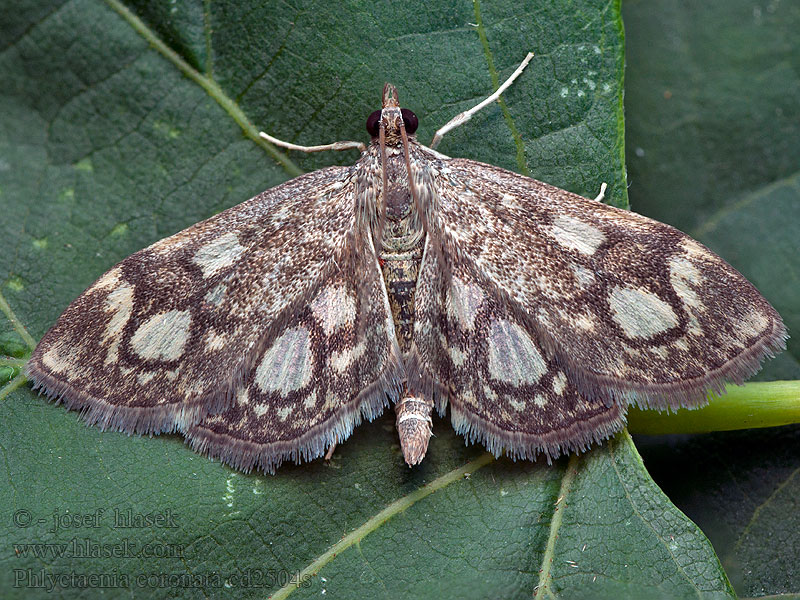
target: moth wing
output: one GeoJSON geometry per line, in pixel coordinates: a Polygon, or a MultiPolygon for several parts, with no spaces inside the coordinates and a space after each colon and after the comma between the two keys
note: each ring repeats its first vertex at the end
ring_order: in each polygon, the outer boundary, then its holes
{"type": "Polygon", "coordinates": [[[462,159],[445,159],[429,156],[429,166],[417,173],[429,236],[436,240],[437,257],[454,278],[450,285],[470,285],[507,311],[549,363],[554,361],[585,400],[659,407],[697,406],[705,401],[707,390],[720,390],[725,381],[740,383],[759,369],[763,359],[784,349],[787,333],[779,315],[750,282],[711,250],[674,228],[629,211],[618,209],[497,167],[462,159]]]}
{"type": "MultiPolygon", "coordinates": [[[[334,167],[303,175],[137,252],[111,269],[70,305],[38,345],[26,368],[37,389],[79,411],[88,422],[107,428],[140,433],[184,431],[210,414],[225,410],[237,401],[240,384],[253,374],[253,367],[262,364],[267,342],[284,336],[283,350],[301,352],[298,315],[305,315],[306,322],[322,317],[307,314],[308,304],[336,282],[346,281],[357,261],[369,262],[371,242],[356,234],[355,174],[352,168],[334,167]]],[[[382,344],[376,345],[376,385],[390,385],[396,365],[393,332],[387,324],[382,344]]],[[[378,410],[372,395],[353,402],[353,395],[328,398],[330,408],[348,423],[365,400],[367,415],[378,410]]],[[[278,378],[284,387],[296,382],[293,363],[276,356],[278,372],[261,372],[260,379],[278,378]]],[[[366,312],[376,319],[388,308],[379,303],[366,312]]],[[[307,326],[308,344],[318,343],[307,326]]],[[[364,372],[359,385],[370,375],[364,372]]]]}
{"type": "Polygon", "coordinates": [[[350,264],[330,277],[303,308],[293,313],[283,327],[260,341],[255,358],[234,387],[235,403],[224,412],[207,416],[202,422],[188,430],[186,436],[193,448],[247,472],[255,468],[272,473],[284,459],[307,461],[323,455],[328,447],[347,438],[364,417],[371,420],[380,414],[389,401],[397,401],[404,375],[384,283],[377,259],[371,250],[349,256],[350,264]]]}
{"type": "Polygon", "coordinates": [[[442,416],[449,403],[453,427],[471,442],[479,441],[497,456],[506,449],[515,458],[534,459],[540,452],[550,459],[567,452],[585,450],[591,443],[603,440],[624,426],[624,408],[616,403],[607,403],[581,393],[555,355],[551,354],[504,298],[472,277],[455,262],[449,270],[442,267],[433,238],[428,236],[415,295],[415,324],[412,347],[406,359],[409,388],[433,400],[442,416]]]}

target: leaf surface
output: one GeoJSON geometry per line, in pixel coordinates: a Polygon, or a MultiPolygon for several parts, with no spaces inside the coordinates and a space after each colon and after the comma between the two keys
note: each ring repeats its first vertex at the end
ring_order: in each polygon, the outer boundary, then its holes
{"type": "MultiPolygon", "coordinates": [[[[385,80],[399,87],[402,103],[420,116],[420,139],[429,140],[437,126],[485,97],[532,49],[537,57],[503,100],[444,138],[440,150],[510,168],[592,197],[605,180],[614,204],[627,204],[623,156],[622,95],[623,39],[618,2],[539,3],[522,11],[516,3],[392,3],[380,11],[370,4],[313,3],[273,6],[244,3],[131,3],[74,0],[46,6],[31,2],[3,12],[0,63],[5,82],[0,97],[0,241],[0,291],[26,331],[38,340],[72,299],[112,265],[138,249],[285,180],[298,171],[354,161],[355,155],[286,156],[255,141],[257,129],[303,145],[365,138],[364,119],[377,105],[385,80]]],[[[21,387],[0,403],[2,453],[0,584],[4,597],[48,597],[48,581],[62,598],[91,596],[101,584],[88,575],[108,574],[103,591],[110,597],[151,594],[160,597],[319,597],[323,590],[333,597],[571,598],[730,598],[732,591],[707,540],[652,483],[626,433],[584,456],[548,464],[491,460],[437,419],[428,457],[419,469],[404,467],[390,415],[362,427],[336,450],[332,464],[286,465],[274,477],[240,474],[191,452],[176,435],[142,439],[85,427],[70,413],[21,387]],[[301,573],[297,590],[289,579],[301,573]]],[[[17,356],[26,341],[4,320],[3,352],[17,356]]]]}
{"type": "MultiPolygon", "coordinates": [[[[626,1],[624,13],[628,40],[626,90],[627,140],[631,203],[634,209],[682,228],[722,255],[753,282],[782,315],[789,330],[788,351],[766,364],[756,380],[800,379],[800,162],[800,52],[800,7],[795,3],[750,3],[742,1],[694,3],[626,1]]],[[[800,483],[800,427],[794,425],[781,428],[672,438],[670,445],[640,443],[646,464],[667,494],[708,533],[738,593],[745,597],[800,593],[800,571],[796,568],[800,545],[800,512],[796,509],[800,483]]]]}

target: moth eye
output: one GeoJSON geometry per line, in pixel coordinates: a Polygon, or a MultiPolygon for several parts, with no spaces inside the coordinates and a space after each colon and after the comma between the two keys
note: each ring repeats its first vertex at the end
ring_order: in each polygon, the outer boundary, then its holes
{"type": "Polygon", "coordinates": [[[417,130],[418,124],[418,119],[416,115],[410,110],[403,108],[401,112],[405,127],[408,134],[413,134],[417,130]]]}
{"type": "Polygon", "coordinates": [[[370,114],[367,120],[366,124],[366,128],[369,134],[373,137],[377,137],[379,133],[379,124],[381,116],[381,110],[376,110],[370,114]]]}

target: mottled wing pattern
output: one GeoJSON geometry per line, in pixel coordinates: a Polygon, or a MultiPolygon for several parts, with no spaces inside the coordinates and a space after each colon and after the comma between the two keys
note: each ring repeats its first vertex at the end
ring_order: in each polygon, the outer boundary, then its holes
{"type": "Polygon", "coordinates": [[[414,344],[408,358],[409,387],[435,399],[438,412],[443,415],[449,402],[452,422],[457,432],[465,434],[469,441],[479,441],[496,455],[508,448],[515,457],[531,459],[542,451],[550,458],[569,451],[586,449],[590,443],[601,441],[624,426],[624,411],[622,406],[581,395],[560,364],[557,356],[544,347],[525,320],[521,320],[495,291],[486,288],[456,263],[447,271],[442,268],[429,236],[417,287],[414,344]]]}
{"type": "MultiPolygon", "coordinates": [[[[298,367],[279,356],[265,359],[276,347],[300,353],[305,347],[302,336],[331,350],[344,348],[345,340],[334,316],[325,317],[324,294],[350,307],[351,296],[339,296],[339,290],[353,290],[342,282],[357,280],[354,268],[367,269],[358,260],[365,261],[372,242],[356,234],[356,174],[354,168],[335,167],[301,176],[142,250],[121,262],[74,301],[40,342],[26,369],[35,386],[72,408],[81,410],[85,419],[106,428],[143,433],[185,430],[208,416],[242,401],[241,383],[253,378],[269,391],[272,377],[286,393],[299,382],[291,372],[298,367]],[[309,302],[315,299],[324,308],[308,313],[309,302]],[[318,338],[332,327],[332,338],[322,343],[318,338]]],[[[379,355],[357,372],[360,383],[380,380],[382,371],[374,364],[392,362],[388,343],[354,337],[351,330],[346,340],[358,342],[379,355]]],[[[369,296],[358,296],[353,310],[363,310],[368,320],[386,322],[388,309],[371,288],[369,296]]],[[[339,403],[341,415],[357,412],[364,397],[326,395],[313,401],[326,403],[328,424],[339,403]]],[[[378,410],[373,399],[368,398],[367,416],[378,410]]],[[[325,350],[314,348],[315,360],[325,350]]],[[[393,333],[385,326],[386,339],[393,333]]]]}
{"type": "Polygon", "coordinates": [[[379,415],[390,400],[397,401],[404,376],[384,284],[371,243],[367,240],[370,250],[349,258],[354,262],[327,280],[306,306],[295,312],[284,327],[263,340],[253,363],[236,385],[234,406],[219,414],[211,415],[188,431],[187,439],[196,450],[210,454],[246,472],[255,467],[271,473],[287,457],[297,462],[322,456],[329,445],[347,438],[364,416],[370,420],[379,415]]]}
{"type": "MultiPolygon", "coordinates": [[[[583,397],[608,404],[633,402],[652,407],[695,406],[704,402],[707,389],[719,390],[724,381],[740,383],[759,368],[761,360],[785,347],[786,331],[778,313],[742,275],[704,246],[670,226],[568,192],[496,167],[462,159],[446,159],[420,147],[414,165],[428,232],[437,242],[431,250],[458,290],[457,276],[469,287],[471,281],[487,301],[499,303],[516,320],[506,336],[508,345],[531,344],[542,354],[548,378],[555,364],[583,397]]],[[[418,367],[432,377],[447,370],[423,359],[418,367]]],[[[438,335],[435,322],[418,324],[428,338],[438,335]]],[[[496,330],[498,343],[503,336],[487,322],[489,340],[496,330]]],[[[460,388],[458,379],[450,386],[460,388]]]]}

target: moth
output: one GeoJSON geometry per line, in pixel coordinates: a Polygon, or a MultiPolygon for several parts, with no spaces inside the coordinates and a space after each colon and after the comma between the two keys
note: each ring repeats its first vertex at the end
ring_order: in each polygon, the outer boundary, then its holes
{"type": "Polygon", "coordinates": [[[410,466],[423,460],[432,431],[431,411],[450,415],[454,430],[498,455],[527,459],[585,450],[623,428],[628,404],[660,409],[699,406],[726,382],[741,383],[760,368],[761,361],[785,348],[786,330],[779,315],[751,284],[720,257],[675,228],[485,163],[445,156],[433,149],[441,135],[496,99],[526,65],[532,54],[490,98],[441,127],[429,148],[416,141],[417,117],[399,104],[394,86],[384,86],[382,108],[368,116],[369,147],[353,141],[306,149],[265,137],[285,147],[309,151],[358,147],[363,150],[355,165],[324,168],[298,177],[137,252],[108,271],[70,305],[38,345],[26,367],[33,386],[102,428],[142,434],[181,432],[191,447],[246,472],[256,468],[272,474],[285,459],[310,462],[346,439],[363,419],[372,420],[393,404],[403,456],[410,466]]]}

